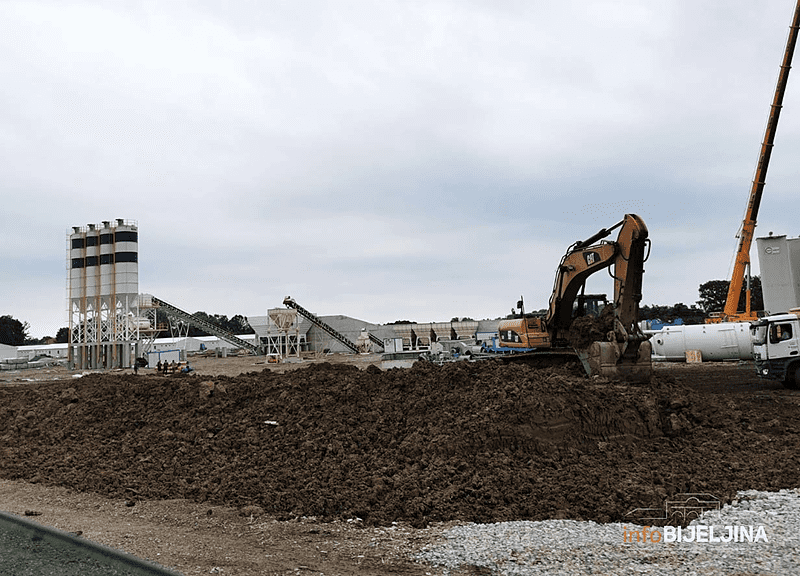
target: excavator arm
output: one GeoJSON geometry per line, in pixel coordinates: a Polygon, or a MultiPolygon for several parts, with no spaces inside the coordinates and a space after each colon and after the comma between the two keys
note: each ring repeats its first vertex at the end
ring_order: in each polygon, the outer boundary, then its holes
{"type": "Polygon", "coordinates": [[[577,242],[569,248],[558,266],[545,323],[554,342],[563,342],[567,340],[569,328],[572,323],[574,304],[588,277],[601,270],[608,268],[614,261],[618,252],[618,246],[612,242],[603,242],[596,245],[597,241],[608,236],[613,230],[622,225],[624,221],[602,230],[587,240],[577,242]]]}
{"type": "Polygon", "coordinates": [[[594,341],[585,349],[578,349],[578,354],[590,368],[591,373],[632,381],[648,381],[652,373],[651,344],[638,326],[639,307],[642,297],[642,282],[644,270],[644,263],[649,255],[648,231],[643,220],[636,215],[628,214],[621,223],[621,228],[615,244],[617,249],[613,262],[612,274],[614,281],[613,328],[607,332],[605,341],[594,341]]]}
{"type": "Polygon", "coordinates": [[[614,282],[614,303],[616,320],[621,324],[628,335],[639,341],[643,339],[636,336],[642,334],[638,324],[639,316],[639,307],[642,297],[642,284],[644,269],[644,263],[649,255],[649,246],[648,231],[642,219],[635,215],[626,215],[623,226],[619,234],[617,241],[619,252],[615,260],[613,272],[614,282]]]}
{"type": "Polygon", "coordinates": [[[601,270],[611,267],[614,281],[614,315],[628,333],[638,330],[638,310],[642,295],[642,283],[643,267],[649,242],[647,226],[638,215],[626,214],[624,219],[608,229],[604,229],[585,241],[577,242],[570,247],[559,265],[547,316],[545,320],[554,341],[568,339],[573,317],[574,304],[588,277],[601,270]],[[601,241],[619,227],[620,231],[616,241],[601,241]]]}
{"type": "Polygon", "coordinates": [[[627,214],[620,222],[570,246],[558,267],[547,313],[544,318],[524,316],[501,321],[498,328],[500,344],[503,348],[517,351],[517,359],[541,359],[551,355],[579,358],[590,375],[600,375],[631,381],[648,381],[652,372],[651,347],[638,325],[639,304],[642,297],[642,277],[649,247],[648,230],[643,220],[637,215],[627,214]],[[591,275],[605,269],[609,270],[614,281],[614,298],[597,319],[587,316],[575,317],[576,304],[580,305],[583,299],[594,297],[583,294],[586,281],[591,275]],[[616,241],[603,240],[618,228],[619,232],[616,241]]]}

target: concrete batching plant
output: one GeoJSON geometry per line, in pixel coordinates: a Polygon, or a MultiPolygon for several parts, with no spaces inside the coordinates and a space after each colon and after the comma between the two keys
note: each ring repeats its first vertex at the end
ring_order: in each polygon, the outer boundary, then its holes
{"type": "Polygon", "coordinates": [[[70,366],[77,369],[92,368],[130,368],[138,355],[139,328],[138,323],[138,224],[133,221],[118,219],[114,221],[104,221],[101,225],[89,224],[84,227],[74,227],[68,238],[68,255],[69,345],[68,357],[70,366]]]}

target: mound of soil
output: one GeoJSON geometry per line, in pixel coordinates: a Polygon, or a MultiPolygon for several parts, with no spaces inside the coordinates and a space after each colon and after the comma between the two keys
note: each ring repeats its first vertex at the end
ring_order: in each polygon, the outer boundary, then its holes
{"type": "Polygon", "coordinates": [[[55,485],[127,499],[187,499],[231,506],[252,506],[284,519],[296,516],[358,518],[375,525],[405,519],[420,527],[430,521],[459,520],[486,522],[526,519],[567,518],[619,522],[635,507],[661,507],[668,496],[683,492],[707,492],[727,501],[739,490],[800,487],[800,431],[796,398],[769,391],[740,395],[697,390],[671,376],[658,375],[646,386],[620,385],[563,368],[536,369],[525,365],[485,362],[436,365],[417,362],[412,369],[362,370],[348,365],[318,364],[281,374],[266,369],[236,377],[92,375],[70,381],[0,388],[0,477],[55,485]]]}
{"type": "Polygon", "coordinates": [[[570,325],[568,333],[568,339],[570,346],[579,349],[583,349],[587,348],[595,341],[605,342],[609,340],[608,334],[614,331],[615,318],[613,305],[608,305],[603,310],[600,315],[596,317],[587,315],[576,318],[570,325]]]}

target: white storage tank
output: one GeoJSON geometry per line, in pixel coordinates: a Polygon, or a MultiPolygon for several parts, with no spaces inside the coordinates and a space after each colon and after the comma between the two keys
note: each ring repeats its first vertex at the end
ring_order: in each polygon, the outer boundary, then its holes
{"type": "Polygon", "coordinates": [[[75,228],[68,238],[68,283],[70,347],[70,364],[77,368],[130,367],[139,333],[140,324],[129,320],[138,317],[138,225],[132,221],[119,219],[75,228]]]}
{"type": "Polygon", "coordinates": [[[732,322],[728,323],[693,325],[665,326],[662,330],[651,333],[652,354],[653,360],[672,361],[685,361],[687,350],[700,350],[703,361],[717,361],[738,359],[743,360],[752,360],[752,347],[749,330],[750,322],[732,322]]]}
{"type": "Polygon", "coordinates": [[[114,226],[109,221],[103,222],[102,228],[90,223],[86,228],[74,227],[69,239],[70,247],[69,267],[70,271],[70,298],[73,299],[121,294],[138,294],[138,227],[134,224],[120,219],[114,226]]]}

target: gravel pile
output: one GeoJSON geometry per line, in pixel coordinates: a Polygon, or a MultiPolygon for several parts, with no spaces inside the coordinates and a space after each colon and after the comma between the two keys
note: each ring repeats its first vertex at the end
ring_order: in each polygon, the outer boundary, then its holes
{"type": "MultiPolygon", "coordinates": [[[[737,534],[728,542],[666,542],[663,536],[665,528],[654,528],[660,532],[647,541],[625,542],[626,532],[641,531],[641,526],[620,523],[604,524],[566,520],[530,521],[461,525],[445,531],[442,542],[425,548],[417,557],[443,570],[444,575],[458,568],[471,567],[480,574],[488,570],[494,575],[582,574],[665,574],[692,575],[755,574],[790,575],[800,574],[800,489],[775,492],[746,491],[737,493],[737,499],[719,511],[707,512],[681,531],[682,539],[695,533],[698,525],[713,526],[714,538],[728,535],[727,526],[752,526],[753,542],[737,534]],[[759,527],[763,527],[763,537],[759,537],[759,527]]],[[[708,539],[707,532],[701,528],[702,539],[708,539]]]]}

